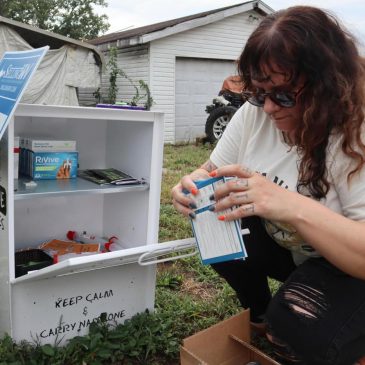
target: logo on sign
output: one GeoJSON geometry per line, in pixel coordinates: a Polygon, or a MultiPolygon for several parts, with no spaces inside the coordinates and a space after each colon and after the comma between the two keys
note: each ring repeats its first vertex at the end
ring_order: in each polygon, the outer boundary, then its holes
{"type": "Polygon", "coordinates": [[[6,205],[6,191],[4,187],[0,186],[0,213],[2,213],[5,217],[6,215],[7,210],[6,205]]]}

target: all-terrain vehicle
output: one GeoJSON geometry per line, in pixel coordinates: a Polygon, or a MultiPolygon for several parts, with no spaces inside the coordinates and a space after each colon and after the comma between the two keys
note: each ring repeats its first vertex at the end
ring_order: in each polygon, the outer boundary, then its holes
{"type": "Polygon", "coordinates": [[[213,99],[213,104],[207,105],[205,110],[209,115],[206,121],[205,128],[206,137],[205,139],[207,142],[214,143],[221,138],[226,127],[234,114],[244,102],[242,95],[243,84],[239,76],[229,76],[224,81],[218,96],[213,99]]]}

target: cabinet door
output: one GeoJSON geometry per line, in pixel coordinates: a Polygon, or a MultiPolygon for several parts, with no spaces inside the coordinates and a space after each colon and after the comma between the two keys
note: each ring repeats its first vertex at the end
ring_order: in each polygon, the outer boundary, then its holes
{"type": "Polygon", "coordinates": [[[111,252],[72,258],[66,260],[34,272],[31,272],[24,276],[14,279],[11,283],[29,282],[41,279],[47,279],[64,275],[111,267],[138,263],[143,266],[163,261],[169,261],[192,255],[197,253],[195,239],[190,238],[157,244],[145,245],[141,245],[137,247],[111,252]],[[171,256],[174,253],[179,253],[179,255],[171,256]]]}
{"type": "Polygon", "coordinates": [[[174,252],[182,247],[194,247],[192,240],[181,240],[183,241],[158,244],[75,259],[71,259],[16,279],[12,284],[12,329],[8,331],[16,341],[25,340],[31,341],[37,338],[42,344],[59,342],[64,343],[68,339],[78,335],[83,335],[87,333],[91,323],[98,320],[101,315],[112,325],[120,323],[138,313],[148,310],[152,311],[154,307],[155,279],[155,260],[149,266],[141,265],[137,262],[143,257],[154,260],[156,257],[174,252]]]}

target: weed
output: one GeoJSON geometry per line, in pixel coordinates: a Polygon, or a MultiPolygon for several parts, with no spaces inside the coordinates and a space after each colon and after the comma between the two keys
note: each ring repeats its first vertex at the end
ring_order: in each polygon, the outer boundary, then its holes
{"type": "Polygon", "coordinates": [[[181,285],[183,281],[183,276],[181,275],[174,275],[169,272],[162,272],[158,277],[157,283],[157,287],[161,287],[173,289],[178,289],[181,285]]]}

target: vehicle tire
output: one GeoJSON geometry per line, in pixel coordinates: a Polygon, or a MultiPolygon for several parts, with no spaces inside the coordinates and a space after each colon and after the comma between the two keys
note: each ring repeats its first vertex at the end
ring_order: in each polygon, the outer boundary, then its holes
{"type": "Polygon", "coordinates": [[[221,138],[226,127],[234,114],[237,110],[237,108],[232,106],[220,106],[212,111],[207,119],[205,127],[206,139],[209,143],[214,143],[221,138]]]}

